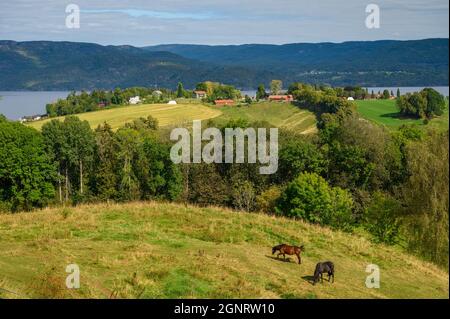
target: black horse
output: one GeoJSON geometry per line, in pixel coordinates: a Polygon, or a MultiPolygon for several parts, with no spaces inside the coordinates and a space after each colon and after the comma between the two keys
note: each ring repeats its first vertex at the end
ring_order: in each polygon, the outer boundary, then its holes
{"type": "Polygon", "coordinates": [[[334,284],[334,265],[331,261],[327,261],[325,262],[321,262],[317,263],[314,274],[313,286],[314,285],[319,281],[319,275],[322,283],[323,283],[323,273],[327,273],[328,275],[328,281],[330,281],[330,278],[333,277],[333,281],[332,281],[334,284]]]}

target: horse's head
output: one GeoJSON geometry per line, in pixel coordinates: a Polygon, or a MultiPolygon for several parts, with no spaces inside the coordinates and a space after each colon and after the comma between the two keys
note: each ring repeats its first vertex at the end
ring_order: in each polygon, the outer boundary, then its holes
{"type": "Polygon", "coordinates": [[[277,246],[276,246],[272,248],[272,255],[276,252],[277,248],[277,246]]]}

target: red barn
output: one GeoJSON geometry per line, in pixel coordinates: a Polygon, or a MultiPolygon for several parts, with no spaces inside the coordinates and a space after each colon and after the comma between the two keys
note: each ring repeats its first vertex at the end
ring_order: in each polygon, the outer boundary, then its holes
{"type": "Polygon", "coordinates": [[[294,99],[292,95],[271,95],[268,97],[269,101],[277,101],[288,102],[292,102],[294,99]]]}
{"type": "Polygon", "coordinates": [[[223,100],[216,100],[214,101],[215,105],[234,105],[234,100],[230,99],[225,99],[223,100]]]}

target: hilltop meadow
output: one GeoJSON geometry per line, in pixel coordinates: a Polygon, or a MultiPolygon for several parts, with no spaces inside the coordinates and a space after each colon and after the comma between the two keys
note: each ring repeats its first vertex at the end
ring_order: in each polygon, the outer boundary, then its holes
{"type": "Polygon", "coordinates": [[[239,212],[215,207],[201,207],[152,202],[141,203],[84,205],[73,208],[48,208],[41,211],[0,216],[0,286],[8,291],[0,290],[0,298],[310,298],[448,298],[448,273],[431,264],[406,254],[397,248],[373,243],[363,237],[312,225],[303,221],[254,213],[239,212]],[[336,266],[336,283],[323,282],[313,286],[311,281],[316,261],[333,260],[336,266]],[[282,242],[305,245],[301,266],[293,256],[286,262],[271,254],[271,247],[282,242]],[[80,267],[80,289],[65,289],[66,265],[74,263],[80,267]],[[368,264],[377,264],[380,268],[380,289],[368,289],[365,284],[368,264]]]}

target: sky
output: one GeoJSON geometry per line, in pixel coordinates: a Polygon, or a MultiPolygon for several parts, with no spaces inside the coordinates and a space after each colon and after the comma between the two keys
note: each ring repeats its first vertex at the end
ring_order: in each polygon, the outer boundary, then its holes
{"type": "Polygon", "coordinates": [[[226,44],[261,43],[278,44],[308,42],[335,42],[388,39],[405,40],[431,38],[449,38],[449,5],[447,0],[302,0],[91,0],[0,0],[0,40],[30,41],[40,40],[89,42],[107,45],[130,45],[139,46],[180,43],[187,44],[207,44],[211,45],[226,44]],[[378,5],[380,12],[380,28],[366,28],[366,6],[372,3],[378,5]],[[70,4],[76,4],[80,10],[80,28],[67,28],[66,21],[68,14],[65,8],[70,4]]]}

